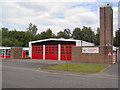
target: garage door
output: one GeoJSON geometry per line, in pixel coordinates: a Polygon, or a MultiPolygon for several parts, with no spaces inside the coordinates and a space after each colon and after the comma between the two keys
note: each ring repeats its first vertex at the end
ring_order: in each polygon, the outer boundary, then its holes
{"type": "Polygon", "coordinates": [[[48,60],[58,60],[58,45],[45,45],[45,59],[48,60]]]}
{"type": "Polygon", "coordinates": [[[66,60],[66,56],[67,56],[67,60],[69,60],[70,62],[71,58],[71,52],[72,46],[76,46],[74,45],[61,45],[61,60],[66,60]],[[66,55],[65,53],[66,51],[66,55]],[[65,48],[64,49],[64,47],[65,47],[65,48]]]}
{"type": "Polygon", "coordinates": [[[38,45],[40,46],[32,46],[32,59],[43,59],[43,45],[38,45]]]}

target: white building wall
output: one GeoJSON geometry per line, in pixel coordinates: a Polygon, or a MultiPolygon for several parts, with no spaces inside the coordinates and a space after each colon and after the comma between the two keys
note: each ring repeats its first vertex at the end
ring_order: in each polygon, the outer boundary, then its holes
{"type": "Polygon", "coordinates": [[[84,41],[80,40],[78,41],[76,41],[76,46],[95,46],[95,44],[84,41]]]}
{"type": "Polygon", "coordinates": [[[32,57],[32,45],[29,41],[29,57],[33,58],[32,57]]]}
{"type": "Polygon", "coordinates": [[[76,46],[80,46],[81,42],[80,44],[80,41],[76,41],[76,46]]]}
{"type": "Polygon", "coordinates": [[[84,47],[85,46],[95,46],[95,44],[84,41],[82,41],[84,47]]]}
{"type": "Polygon", "coordinates": [[[58,59],[60,62],[61,58],[61,46],[62,45],[58,44],[58,59]]]}
{"type": "Polygon", "coordinates": [[[45,45],[43,45],[43,60],[45,60],[45,45]]]}

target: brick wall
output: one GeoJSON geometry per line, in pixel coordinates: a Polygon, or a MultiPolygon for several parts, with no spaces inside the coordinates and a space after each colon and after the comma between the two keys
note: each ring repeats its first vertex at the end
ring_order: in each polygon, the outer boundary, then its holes
{"type": "MultiPolygon", "coordinates": [[[[113,57],[112,56],[108,56],[108,52],[112,52],[112,47],[110,46],[100,46],[99,49],[99,53],[82,53],[82,47],[80,46],[76,46],[78,47],[72,47],[72,62],[79,63],[88,63],[103,64],[111,64],[112,63],[112,59],[113,57]]],[[[91,47],[95,47],[93,46],[88,46],[91,47]]]]}
{"type": "Polygon", "coordinates": [[[14,47],[15,48],[11,48],[11,59],[21,59],[22,57],[22,48],[14,47]]]}
{"type": "Polygon", "coordinates": [[[108,46],[113,45],[113,11],[111,7],[111,6],[108,5],[104,7],[100,7],[100,46],[106,46],[107,45],[108,46]]]}

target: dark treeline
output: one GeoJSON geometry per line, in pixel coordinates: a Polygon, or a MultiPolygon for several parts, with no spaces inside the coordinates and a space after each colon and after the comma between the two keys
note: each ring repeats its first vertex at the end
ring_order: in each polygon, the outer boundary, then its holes
{"type": "MultiPolygon", "coordinates": [[[[67,39],[72,38],[80,40],[89,41],[87,42],[96,43],[94,44],[99,45],[100,39],[100,30],[101,29],[97,28],[97,32],[96,34],[92,31],[91,27],[87,27],[83,26],[83,28],[75,28],[72,33],[71,30],[68,28],[63,31],[58,32],[57,35],[54,34],[50,28],[45,31],[42,32],[37,34],[38,28],[37,30],[37,26],[32,24],[33,23],[30,23],[27,29],[27,31],[20,31],[12,30],[8,30],[8,28],[1,28],[0,33],[1,34],[2,32],[2,46],[13,47],[28,47],[28,43],[29,41],[38,40],[52,38],[63,38],[67,39]]],[[[114,37],[114,46],[118,46],[119,45],[118,42],[118,33],[119,33],[117,29],[116,33],[116,37],[114,37]]]]}

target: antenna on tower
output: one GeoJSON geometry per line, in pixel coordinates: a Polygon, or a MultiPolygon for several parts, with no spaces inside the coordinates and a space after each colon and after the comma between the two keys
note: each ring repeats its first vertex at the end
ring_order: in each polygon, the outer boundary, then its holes
{"type": "Polygon", "coordinates": [[[99,7],[110,6],[112,7],[113,6],[112,2],[99,2],[99,7]]]}

